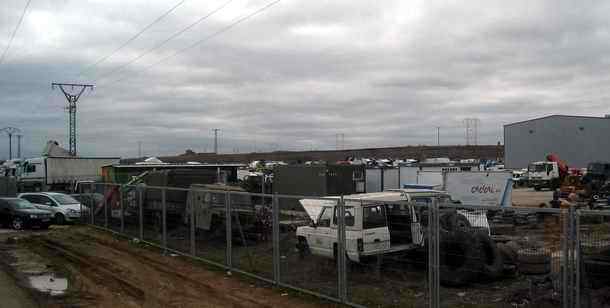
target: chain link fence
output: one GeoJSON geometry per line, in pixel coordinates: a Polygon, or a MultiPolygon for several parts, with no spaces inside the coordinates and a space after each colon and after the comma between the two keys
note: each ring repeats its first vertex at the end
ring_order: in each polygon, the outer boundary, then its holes
{"type": "Polygon", "coordinates": [[[573,208],[505,208],[472,206],[450,203],[444,198],[406,198],[402,200],[383,200],[335,197],[328,198],[247,193],[229,186],[177,188],[134,185],[92,184],[81,192],[81,221],[160,248],[169,253],[185,255],[265,282],[356,307],[609,307],[610,263],[610,212],[577,210],[573,208]]]}

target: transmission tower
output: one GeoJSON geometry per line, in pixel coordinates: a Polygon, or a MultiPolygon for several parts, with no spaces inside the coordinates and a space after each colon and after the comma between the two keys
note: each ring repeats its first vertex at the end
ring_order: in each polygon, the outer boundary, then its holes
{"type": "Polygon", "coordinates": [[[94,85],[86,84],[57,83],[52,83],[52,90],[56,86],[58,86],[66,98],[68,102],[68,106],[67,107],[69,115],[69,151],[71,156],[76,156],[77,151],[76,146],[77,142],[76,115],[76,104],[78,100],[85,90],[85,89],[89,88],[91,91],[94,87],[94,85]],[[80,89],[77,94],[73,94],[67,91],[64,87],[70,87],[73,91],[75,87],[80,89]]]}
{"type": "Polygon", "coordinates": [[[466,145],[478,145],[478,129],[480,122],[481,121],[477,118],[466,118],[465,120],[464,118],[465,131],[466,141],[466,145]]]}
{"type": "Polygon", "coordinates": [[[216,128],[213,129],[214,133],[214,154],[218,154],[218,131],[220,131],[220,129],[216,128]]]}
{"type": "Polygon", "coordinates": [[[5,127],[1,129],[0,130],[6,133],[8,135],[9,139],[9,160],[12,159],[12,138],[13,134],[15,134],[21,132],[21,130],[17,128],[13,127],[5,127]]]}

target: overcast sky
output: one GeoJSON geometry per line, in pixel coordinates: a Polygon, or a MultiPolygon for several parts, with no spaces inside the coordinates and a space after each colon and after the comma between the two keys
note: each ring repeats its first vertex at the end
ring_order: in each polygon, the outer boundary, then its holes
{"type": "MultiPolygon", "coordinates": [[[[441,144],[465,144],[464,118],[480,118],[479,144],[495,144],[502,139],[502,124],[551,114],[602,115],[610,112],[610,17],[610,1],[404,1],[315,1],[283,0],[254,17],[210,39],[205,39],[234,21],[266,5],[271,0],[186,1],[118,52],[112,52],[180,1],[33,0],[0,67],[0,126],[15,126],[23,130],[23,153],[27,156],[38,156],[48,138],[67,144],[67,123],[66,100],[58,89],[51,90],[51,82],[94,82],[96,90],[85,92],[78,103],[78,150],[81,155],[137,156],[139,140],[145,155],[181,154],[186,148],[200,152],[213,150],[213,128],[220,128],[220,150],[225,153],[271,150],[335,149],[337,134],[344,134],[345,148],[429,144],[436,144],[436,126],[440,127],[441,144]],[[158,48],[152,49],[181,29],[216,10],[207,19],[158,48]]],[[[3,0],[0,9],[0,52],[4,51],[27,0],[3,0]]],[[[0,138],[0,158],[8,157],[8,137],[0,138]]]]}

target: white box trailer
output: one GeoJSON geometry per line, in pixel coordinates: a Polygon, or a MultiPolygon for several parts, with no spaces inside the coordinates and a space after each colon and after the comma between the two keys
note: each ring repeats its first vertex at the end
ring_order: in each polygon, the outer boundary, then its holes
{"type": "Polygon", "coordinates": [[[476,171],[474,172],[447,172],[443,174],[443,190],[450,194],[453,200],[459,201],[463,204],[470,205],[493,206],[512,206],[512,171],[476,171]]]}
{"type": "Polygon", "coordinates": [[[119,163],[120,158],[110,157],[40,157],[25,160],[22,164],[18,173],[19,185],[22,191],[36,191],[59,190],[69,191],[71,186],[80,181],[97,181],[101,179],[102,172],[101,167],[119,163]]]}

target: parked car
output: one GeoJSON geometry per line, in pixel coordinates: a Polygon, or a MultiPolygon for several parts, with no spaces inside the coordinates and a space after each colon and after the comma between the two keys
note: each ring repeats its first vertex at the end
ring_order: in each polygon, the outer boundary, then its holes
{"type": "Polygon", "coordinates": [[[51,192],[38,192],[34,193],[22,193],[17,197],[25,199],[34,204],[38,209],[47,210],[52,212],[55,223],[60,224],[77,220],[81,217],[81,207],[84,212],[86,210],[86,206],[82,205],[79,201],[68,195],[63,193],[51,192]]]}
{"type": "Polygon", "coordinates": [[[8,225],[17,231],[28,227],[37,226],[43,229],[47,229],[50,225],[53,214],[49,211],[36,208],[35,206],[25,199],[13,198],[0,198],[0,221],[2,225],[6,226],[8,225]]]}

